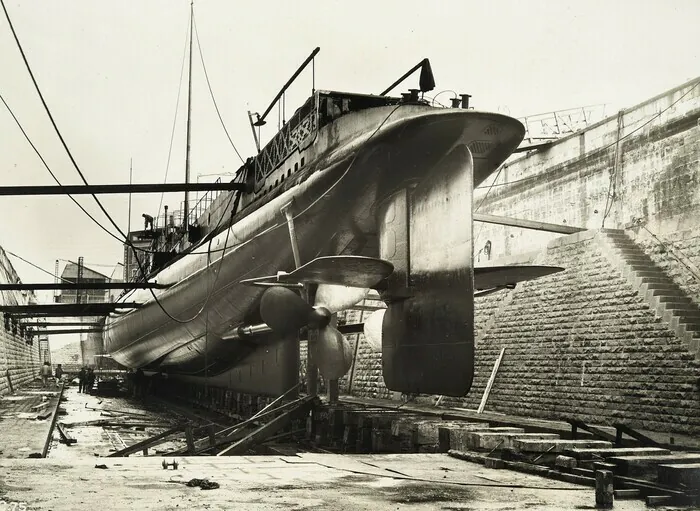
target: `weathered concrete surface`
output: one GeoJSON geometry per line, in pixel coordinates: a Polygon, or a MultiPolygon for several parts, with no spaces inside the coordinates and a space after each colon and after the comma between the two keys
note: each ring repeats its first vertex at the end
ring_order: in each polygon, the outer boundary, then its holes
{"type": "MultiPolygon", "coordinates": [[[[314,454],[301,456],[221,457],[201,457],[179,458],[179,470],[162,470],[161,458],[92,459],[69,463],[56,460],[0,460],[0,497],[7,502],[25,503],[29,509],[73,510],[78,509],[94,509],[100,505],[113,509],[234,509],[257,510],[284,509],[364,509],[374,511],[384,509],[535,509],[548,510],[593,508],[595,497],[592,489],[515,472],[489,469],[440,454],[412,454],[379,456],[314,454]],[[219,484],[221,488],[205,491],[180,484],[193,478],[206,478],[219,484]],[[94,468],[96,464],[106,464],[107,469],[94,468]]],[[[616,509],[625,510],[645,509],[642,501],[616,502],[616,509]]]]}
{"type": "MultiPolygon", "coordinates": [[[[171,427],[177,420],[174,415],[147,403],[116,397],[105,398],[85,393],[78,393],[76,385],[65,389],[64,394],[66,401],[60,406],[66,411],[65,415],[59,417],[58,421],[65,425],[67,432],[78,441],[70,446],[59,442],[59,433],[55,429],[48,455],[50,459],[72,460],[82,457],[104,456],[155,435],[171,427]]],[[[180,448],[185,445],[184,434],[170,436],[169,441],[150,449],[150,455],[180,448]]],[[[131,456],[142,456],[141,450],[131,456]]]]}
{"type": "Polygon", "coordinates": [[[38,455],[42,453],[51,424],[51,416],[55,408],[60,390],[53,385],[47,388],[42,388],[40,382],[17,389],[14,394],[0,397],[0,457],[7,458],[26,458],[30,455],[38,455]],[[49,416],[40,420],[36,417],[48,415],[49,416]]]}

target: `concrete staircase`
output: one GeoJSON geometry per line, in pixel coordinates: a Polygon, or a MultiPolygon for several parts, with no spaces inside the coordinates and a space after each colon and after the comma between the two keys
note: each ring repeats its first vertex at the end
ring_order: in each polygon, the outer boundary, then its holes
{"type": "Polygon", "coordinates": [[[623,274],[627,280],[639,293],[656,314],[687,345],[689,350],[700,360],[700,310],[674,282],[670,277],[663,272],[623,230],[609,229],[602,229],[597,238],[604,252],[623,274]]]}

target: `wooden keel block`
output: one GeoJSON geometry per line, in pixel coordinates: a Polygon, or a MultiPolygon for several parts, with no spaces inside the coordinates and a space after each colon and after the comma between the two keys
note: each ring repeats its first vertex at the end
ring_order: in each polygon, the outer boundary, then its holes
{"type": "Polygon", "coordinates": [[[611,471],[603,470],[595,471],[596,488],[595,492],[596,506],[600,508],[612,508],[613,506],[614,491],[613,484],[613,474],[611,471]]]}

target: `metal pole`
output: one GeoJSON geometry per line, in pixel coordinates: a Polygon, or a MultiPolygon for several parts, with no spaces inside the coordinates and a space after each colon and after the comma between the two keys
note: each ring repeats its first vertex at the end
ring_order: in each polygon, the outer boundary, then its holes
{"type": "MultiPolygon", "coordinates": [[[[131,232],[131,227],[130,229],[131,221],[132,198],[131,190],[128,197],[128,208],[127,231],[128,236],[131,232]]],[[[132,183],[133,159],[130,159],[130,165],[129,184],[131,187],[132,183]]]]}
{"type": "MultiPolygon", "coordinates": [[[[312,347],[317,341],[318,337],[318,330],[310,327],[308,331],[307,348],[307,395],[316,395],[318,390],[318,370],[314,359],[312,347]]],[[[293,213],[291,212],[292,202],[290,202],[281,207],[281,212],[285,215],[287,222],[295,265],[296,269],[301,266],[300,256],[295,229],[293,213]]],[[[306,285],[302,292],[302,296],[305,300],[310,301],[310,297],[306,285]]]]}
{"type": "MultiPolygon", "coordinates": [[[[192,91],[192,60],[193,38],[193,0],[191,2],[190,25],[189,58],[188,83],[188,109],[186,135],[187,136],[186,147],[185,174],[185,183],[189,185],[190,179],[190,161],[191,139],[191,113],[192,91]]],[[[189,192],[185,190],[184,211],[184,227],[187,231],[189,227],[189,192]]]]}

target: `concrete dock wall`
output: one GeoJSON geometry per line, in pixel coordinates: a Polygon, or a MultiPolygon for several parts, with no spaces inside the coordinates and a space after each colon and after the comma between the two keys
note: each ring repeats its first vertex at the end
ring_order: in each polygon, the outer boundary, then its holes
{"type": "MultiPolygon", "coordinates": [[[[650,252],[658,254],[661,242],[677,246],[683,252],[700,242],[700,82],[699,78],[659,95],[561,140],[547,148],[514,157],[475,193],[475,208],[478,212],[592,229],[601,228],[633,229],[650,252]]],[[[475,256],[478,262],[539,249],[560,235],[518,228],[475,223],[475,256]]],[[[671,271],[686,273],[682,265],[674,263],[668,247],[657,260],[666,261],[671,271]]],[[[697,293],[697,285],[689,282],[687,276],[678,275],[678,283],[697,293]]],[[[700,266],[700,252],[691,250],[686,255],[692,265],[700,266]]]]}
{"type": "MultiPolygon", "coordinates": [[[[10,393],[10,385],[15,389],[37,378],[41,364],[39,354],[39,341],[35,338],[32,345],[28,344],[27,339],[14,332],[12,328],[6,328],[4,315],[0,312],[0,396],[10,393]]],[[[5,252],[0,248],[0,283],[10,283],[19,282],[19,278],[5,252]]],[[[16,291],[0,291],[0,304],[7,305],[17,305],[28,304],[33,298],[32,293],[16,291]]]]}

